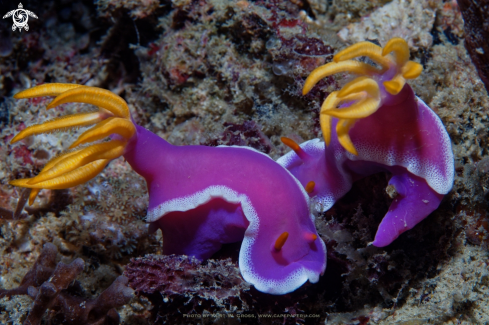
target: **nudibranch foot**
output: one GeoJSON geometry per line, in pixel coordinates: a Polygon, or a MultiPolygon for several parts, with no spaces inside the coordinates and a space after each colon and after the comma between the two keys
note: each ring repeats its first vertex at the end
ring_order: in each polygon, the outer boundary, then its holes
{"type": "Polygon", "coordinates": [[[424,179],[404,171],[399,174],[394,174],[389,182],[389,186],[394,188],[396,195],[387,212],[380,224],[372,244],[378,247],[387,246],[392,242],[401,234],[407,230],[411,229],[426,217],[438,207],[444,195],[438,193],[429,186],[424,179]]]}
{"type": "Polygon", "coordinates": [[[77,102],[93,104],[101,108],[98,112],[68,115],[42,124],[29,126],[23,130],[12,139],[11,144],[33,135],[96,124],[95,126],[83,133],[70,147],[71,149],[83,144],[103,139],[115,134],[119,136],[118,140],[114,140],[85,147],[85,148],[65,153],[51,160],[36,177],[29,179],[14,180],[9,183],[15,186],[33,188],[29,200],[31,205],[41,189],[62,189],[72,187],[86,182],[100,173],[111,160],[123,155],[127,142],[136,132],[135,126],[131,121],[128,107],[123,99],[109,91],[100,88],[71,84],[54,83],[41,85],[22,91],[13,97],[17,99],[50,96],[56,96],[52,102],[48,105],[47,110],[67,102],[77,102]]]}
{"type": "Polygon", "coordinates": [[[233,243],[242,240],[249,223],[239,203],[231,203],[221,198],[215,198],[190,210],[184,211],[176,211],[170,212],[154,221],[152,227],[161,228],[164,240],[163,243],[163,253],[168,255],[172,254],[193,256],[200,260],[204,260],[210,257],[220,249],[223,244],[233,243]]]}

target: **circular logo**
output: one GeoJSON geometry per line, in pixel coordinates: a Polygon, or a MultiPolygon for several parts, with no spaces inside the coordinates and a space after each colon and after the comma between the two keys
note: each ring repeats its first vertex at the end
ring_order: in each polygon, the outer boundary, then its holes
{"type": "Polygon", "coordinates": [[[21,31],[23,27],[27,32],[29,29],[29,27],[27,23],[28,22],[28,18],[29,16],[37,19],[38,17],[32,12],[28,10],[23,9],[23,7],[21,3],[19,3],[18,8],[9,12],[5,15],[4,14],[3,19],[7,18],[11,16],[12,16],[13,22],[12,30],[15,31],[18,27],[19,31],[21,31]]]}

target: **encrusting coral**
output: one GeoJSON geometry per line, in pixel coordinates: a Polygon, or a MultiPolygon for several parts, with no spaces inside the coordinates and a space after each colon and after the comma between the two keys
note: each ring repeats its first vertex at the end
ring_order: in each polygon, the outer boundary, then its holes
{"type": "Polygon", "coordinates": [[[343,42],[352,43],[360,42],[366,40],[375,40],[383,44],[393,37],[401,37],[407,41],[411,49],[416,50],[420,48],[428,48],[432,45],[433,39],[431,29],[437,15],[436,8],[433,1],[426,0],[416,1],[411,1],[393,0],[378,8],[369,14],[365,16],[358,22],[349,24],[338,32],[338,36],[343,42]]]}
{"type": "Polygon", "coordinates": [[[18,295],[29,295],[34,301],[27,317],[23,325],[31,325],[40,324],[44,314],[49,310],[49,321],[53,324],[89,325],[114,324],[119,324],[119,315],[115,309],[129,302],[133,295],[133,290],[127,286],[128,279],[123,276],[118,277],[114,282],[95,299],[87,299],[82,297],[83,290],[75,279],[83,271],[85,264],[81,258],[76,259],[69,264],[60,262],[56,264],[57,249],[54,244],[46,243],[32,268],[24,277],[18,287],[10,290],[0,290],[0,298],[18,295]]]}
{"type": "Polygon", "coordinates": [[[158,255],[146,255],[148,256],[133,259],[126,267],[124,274],[128,279],[130,286],[135,289],[137,295],[147,296],[155,306],[151,313],[155,323],[163,322],[185,322],[184,314],[197,314],[217,308],[228,313],[242,312],[249,309],[247,302],[251,297],[250,292],[250,285],[243,280],[235,263],[229,258],[221,260],[208,260],[204,265],[194,257],[171,255],[164,256],[158,255]],[[160,301],[163,296],[164,302],[160,301]]]}
{"type": "Polygon", "coordinates": [[[488,1],[473,2],[464,0],[459,0],[458,2],[465,22],[464,27],[465,41],[465,45],[475,66],[477,67],[479,75],[489,95],[489,61],[488,56],[489,50],[489,46],[486,40],[489,36],[489,31],[486,26],[488,17],[487,10],[489,3],[488,1]]]}

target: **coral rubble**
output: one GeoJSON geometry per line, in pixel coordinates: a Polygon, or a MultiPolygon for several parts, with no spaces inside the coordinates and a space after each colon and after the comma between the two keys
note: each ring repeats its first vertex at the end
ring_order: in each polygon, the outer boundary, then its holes
{"type": "Polygon", "coordinates": [[[479,75],[485,86],[489,94],[489,45],[487,41],[489,34],[488,22],[489,16],[488,10],[489,6],[489,1],[482,0],[482,1],[475,2],[467,0],[459,0],[458,2],[464,19],[465,45],[475,66],[477,67],[479,75]]]}
{"type": "Polygon", "coordinates": [[[171,255],[167,256],[149,255],[144,257],[132,259],[123,274],[128,278],[130,287],[136,290],[136,294],[147,296],[155,307],[152,312],[152,316],[156,322],[184,321],[184,314],[201,314],[205,309],[209,312],[217,309],[222,313],[242,312],[249,309],[244,296],[249,296],[250,285],[243,280],[237,267],[230,259],[218,260],[208,260],[204,265],[198,260],[192,257],[171,255]]]}
{"type": "Polygon", "coordinates": [[[35,300],[23,324],[27,325],[40,324],[43,316],[48,309],[49,311],[48,319],[51,324],[119,324],[119,316],[115,309],[127,303],[132,297],[134,291],[126,286],[127,278],[120,276],[105,290],[96,299],[87,299],[83,297],[83,288],[81,288],[80,283],[75,280],[84,269],[85,263],[81,258],[76,259],[69,264],[65,264],[62,262],[56,263],[57,249],[54,244],[46,243],[33,267],[23,278],[19,287],[9,290],[0,290],[0,298],[26,294],[35,300]]]}
{"type": "Polygon", "coordinates": [[[351,24],[339,31],[338,36],[345,42],[354,43],[366,40],[375,40],[383,45],[393,37],[401,37],[406,40],[411,48],[416,50],[420,47],[425,48],[431,47],[432,43],[432,35],[430,34],[435,18],[435,11],[430,1],[425,0],[421,1],[407,0],[393,0],[393,1],[377,9],[370,16],[362,18],[361,22],[351,24]]]}

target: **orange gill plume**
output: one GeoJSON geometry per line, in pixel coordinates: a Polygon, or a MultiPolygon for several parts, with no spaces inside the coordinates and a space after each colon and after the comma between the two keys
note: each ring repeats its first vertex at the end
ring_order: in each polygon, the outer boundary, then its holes
{"type": "Polygon", "coordinates": [[[11,185],[32,189],[29,199],[30,206],[41,189],[63,189],[75,186],[86,182],[101,172],[110,161],[122,155],[129,139],[137,132],[130,118],[130,113],[127,104],[122,98],[107,90],[99,88],[73,84],[53,83],[40,85],[20,92],[13,97],[19,99],[49,96],[56,96],[46,109],[50,109],[67,102],[76,102],[92,104],[100,107],[97,112],[75,114],[54,119],[44,123],[30,126],[23,130],[12,139],[11,144],[33,135],[87,126],[95,124],[95,126],[84,132],[70,147],[71,149],[83,144],[104,139],[113,134],[118,134],[118,139],[91,145],[65,153],[50,160],[36,177],[10,181],[11,185]]]}
{"type": "Polygon", "coordinates": [[[336,127],[336,132],[340,143],[346,150],[354,155],[358,154],[349,136],[349,131],[358,119],[364,118],[376,112],[381,105],[381,89],[375,77],[394,70],[393,76],[390,80],[382,82],[384,90],[391,95],[397,95],[402,89],[407,79],[413,79],[418,77],[422,71],[422,65],[409,60],[409,49],[406,41],[400,38],[393,38],[382,48],[370,42],[360,42],[346,48],[335,55],[332,62],[328,63],[313,70],[306,80],[303,87],[303,95],[307,94],[321,79],[337,73],[349,72],[360,76],[345,85],[341,90],[332,92],[322,104],[320,114],[320,123],[326,145],[330,144],[331,138],[332,117],[339,118],[336,127]],[[374,61],[377,66],[358,61],[352,59],[365,56],[374,61]],[[350,103],[349,107],[339,108],[342,104],[350,103]]]}

